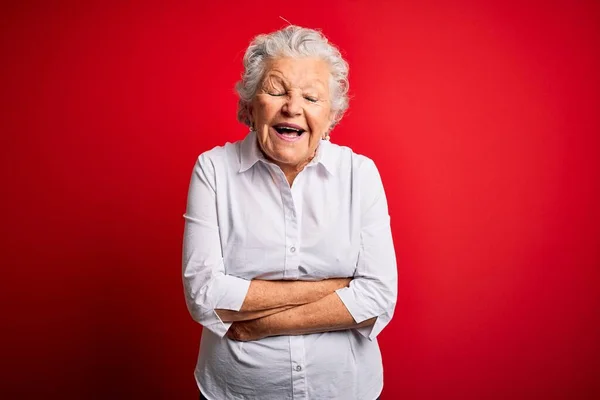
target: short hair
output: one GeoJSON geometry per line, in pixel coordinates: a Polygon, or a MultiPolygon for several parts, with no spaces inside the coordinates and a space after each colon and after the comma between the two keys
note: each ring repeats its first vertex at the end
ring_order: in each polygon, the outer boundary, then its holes
{"type": "Polygon", "coordinates": [[[258,35],[252,40],[244,55],[243,62],[244,68],[241,80],[237,82],[235,88],[239,96],[237,117],[240,122],[250,126],[249,112],[249,106],[253,99],[263,78],[268,60],[280,57],[319,57],[329,64],[331,76],[330,83],[331,107],[335,114],[335,124],[339,121],[348,107],[348,92],[349,86],[348,77],[349,65],[343,58],[340,52],[320,31],[293,25],[289,25],[283,29],[267,34],[258,35]]]}

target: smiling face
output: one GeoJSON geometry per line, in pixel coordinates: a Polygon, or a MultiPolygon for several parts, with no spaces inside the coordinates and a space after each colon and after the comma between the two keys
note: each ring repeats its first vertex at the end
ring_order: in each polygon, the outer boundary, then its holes
{"type": "Polygon", "coordinates": [[[328,64],[319,58],[285,58],[270,59],[261,85],[251,104],[250,111],[251,121],[257,134],[259,145],[266,157],[279,166],[286,173],[301,170],[314,156],[320,140],[329,129],[333,121],[329,88],[330,72],[328,64]]]}

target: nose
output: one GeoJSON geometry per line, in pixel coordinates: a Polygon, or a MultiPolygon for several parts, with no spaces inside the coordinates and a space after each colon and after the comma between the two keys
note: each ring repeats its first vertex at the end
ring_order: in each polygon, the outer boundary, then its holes
{"type": "Polygon", "coordinates": [[[296,116],[301,115],[302,111],[302,95],[298,93],[293,92],[289,93],[284,104],[282,108],[282,112],[287,116],[296,116]]]}

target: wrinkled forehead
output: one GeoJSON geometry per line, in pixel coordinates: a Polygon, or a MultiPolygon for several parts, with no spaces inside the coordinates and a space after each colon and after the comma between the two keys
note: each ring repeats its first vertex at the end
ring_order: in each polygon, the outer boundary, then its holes
{"type": "Polygon", "coordinates": [[[307,87],[321,87],[326,90],[329,87],[331,76],[330,68],[327,62],[319,58],[307,57],[298,58],[286,57],[272,59],[267,61],[265,71],[263,77],[263,83],[271,85],[276,84],[284,85],[288,87],[306,88],[307,87]]]}

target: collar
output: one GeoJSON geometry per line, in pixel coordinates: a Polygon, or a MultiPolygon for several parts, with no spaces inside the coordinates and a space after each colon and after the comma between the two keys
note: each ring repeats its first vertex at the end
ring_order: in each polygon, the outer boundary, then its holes
{"type": "MultiPolygon", "coordinates": [[[[256,132],[250,131],[246,136],[241,143],[240,152],[240,167],[238,172],[242,173],[248,170],[252,167],[259,161],[266,163],[270,163],[264,156],[259,149],[257,141],[256,132]]],[[[334,176],[336,160],[335,159],[335,151],[331,148],[332,144],[325,140],[321,140],[317,149],[315,156],[307,166],[310,166],[319,164],[323,166],[329,174],[334,176]]]]}
{"type": "Polygon", "coordinates": [[[261,161],[266,161],[264,157],[260,151],[259,152],[256,136],[256,132],[250,131],[246,136],[241,143],[240,150],[240,164],[239,173],[245,172],[253,166],[256,162],[261,161]]]}

